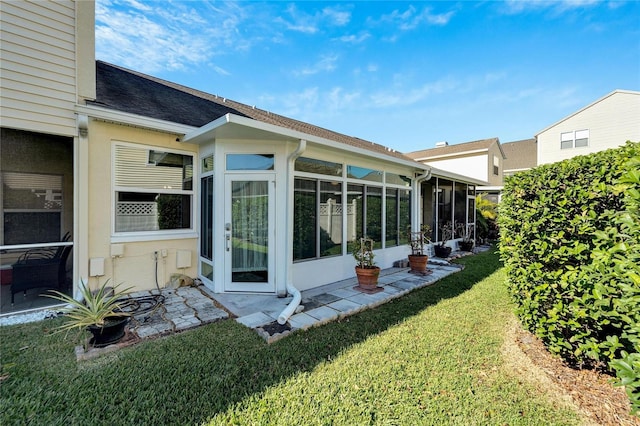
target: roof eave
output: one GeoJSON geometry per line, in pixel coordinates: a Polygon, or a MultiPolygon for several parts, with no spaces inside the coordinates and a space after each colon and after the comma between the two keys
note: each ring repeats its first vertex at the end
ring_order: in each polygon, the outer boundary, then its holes
{"type": "Polygon", "coordinates": [[[75,110],[76,114],[85,115],[94,118],[110,122],[118,123],[136,127],[164,132],[177,135],[182,135],[194,131],[195,127],[169,121],[162,120],[106,108],[89,105],[76,105],[75,110]]]}
{"type": "Polygon", "coordinates": [[[372,157],[377,159],[411,167],[417,170],[431,170],[430,166],[411,160],[404,160],[400,158],[372,151],[313,135],[288,128],[264,122],[250,118],[229,113],[224,116],[217,119],[187,134],[182,138],[182,142],[200,144],[208,140],[214,139],[217,131],[227,125],[232,124],[243,126],[249,128],[274,134],[293,141],[302,140],[312,143],[340,150],[347,150],[365,156],[372,157]]]}

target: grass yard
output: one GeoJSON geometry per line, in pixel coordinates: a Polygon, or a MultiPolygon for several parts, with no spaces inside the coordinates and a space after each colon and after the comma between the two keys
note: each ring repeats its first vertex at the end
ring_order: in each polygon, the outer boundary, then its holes
{"type": "Polygon", "coordinates": [[[503,284],[504,278],[496,253],[488,252],[460,260],[467,269],[378,308],[317,328],[293,334],[269,346],[256,333],[232,321],[224,321],[178,335],[146,342],[93,360],[76,363],[73,351],[75,342],[60,335],[50,336],[46,332],[60,320],[0,328],[1,381],[0,386],[0,424],[110,424],[144,424],[359,425],[370,424],[411,425],[456,424],[522,425],[580,424],[576,414],[553,404],[549,397],[525,383],[503,362],[501,351],[506,324],[513,318],[512,307],[503,284]]]}

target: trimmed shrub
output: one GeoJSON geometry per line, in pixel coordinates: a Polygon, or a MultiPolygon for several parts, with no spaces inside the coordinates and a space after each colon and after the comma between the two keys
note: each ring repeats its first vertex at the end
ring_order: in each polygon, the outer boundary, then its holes
{"type": "Polygon", "coordinates": [[[509,289],[517,305],[517,313],[525,327],[541,338],[552,353],[559,354],[573,366],[595,368],[611,373],[615,371],[627,390],[637,413],[640,381],[640,144],[628,142],[624,147],[538,167],[530,171],[517,174],[507,180],[500,208],[499,222],[501,233],[500,252],[507,269],[509,289]]]}

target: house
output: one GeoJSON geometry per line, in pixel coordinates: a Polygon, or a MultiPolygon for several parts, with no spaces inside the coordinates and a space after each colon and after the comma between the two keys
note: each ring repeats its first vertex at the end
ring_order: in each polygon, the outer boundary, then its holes
{"type": "Polygon", "coordinates": [[[579,155],[584,155],[624,145],[627,140],[640,141],[640,92],[628,90],[614,90],[614,91],[544,129],[536,135],[538,164],[546,164],[564,160],[579,155]]]}
{"type": "MultiPolygon", "coordinates": [[[[211,291],[282,296],[355,276],[351,249],[362,235],[374,239],[377,264],[385,269],[408,254],[406,230],[417,229],[424,214],[437,224],[452,220],[473,224],[475,186],[483,182],[426,165],[389,148],[94,59],[94,2],[62,1],[2,3],[2,131],[0,168],[3,224],[0,236],[3,271],[13,271],[20,259],[37,251],[48,262],[67,248],[68,260],[57,262],[56,286],[76,295],[81,279],[93,287],[108,279],[143,291],[163,286],[177,273],[199,278],[211,291]]],[[[52,301],[38,297],[37,281],[18,285],[16,278],[3,273],[1,314],[39,307],[52,301]],[[7,292],[16,297],[15,305],[7,303],[7,292]]]]}
{"type": "Polygon", "coordinates": [[[519,172],[528,170],[537,166],[537,140],[534,138],[505,143],[502,144],[502,148],[505,155],[503,173],[503,177],[507,177],[519,172]]]}
{"type": "Polygon", "coordinates": [[[498,137],[451,145],[446,142],[437,142],[436,147],[407,153],[407,156],[425,164],[431,165],[439,169],[454,172],[464,171],[465,175],[484,182],[488,185],[502,185],[504,153],[498,137]]]}
{"type": "Polygon", "coordinates": [[[421,150],[407,153],[407,156],[415,160],[442,170],[462,173],[467,177],[480,182],[476,191],[487,194],[496,202],[503,183],[503,176],[505,155],[498,137],[451,145],[446,142],[438,142],[434,148],[421,150]]]}

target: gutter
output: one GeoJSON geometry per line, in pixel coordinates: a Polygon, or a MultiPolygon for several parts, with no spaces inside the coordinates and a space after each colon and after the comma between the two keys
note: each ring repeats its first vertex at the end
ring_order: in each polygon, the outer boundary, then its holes
{"type": "MultiPolygon", "coordinates": [[[[420,210],[420,205],[419,201],[421,196],[421,182],[431,179],[432,175],[432,169],[430,168],[422,174],[417,176],[414,180],[413,196],[412,209],[412,215],[417,219],[419,218],[420,210]]],[[[420,225],[419,227],[420,220],[412,221],[412,228],[413,232],[419,231],[420,225]]]]}
{"type": "MultiPolygon", "coordinates": [[[[277,321],[280,325],[284,325],[300,304],[301,300],[301,292],[293,285],[291,277],[291,264],[293,256],[293,245],[288,243],[286,253],[286,263],[287,267],[286,276],[287,281],[286,286],[287,294],[291,294],[294,298],[279,315],[277,321]]],[[[286,215],[286,222],[288,227],[288,231],[292,232],[293,223],[292,219],[293,201],[293,166],[296,159],[306,150],[307,141],[300,138],[297,149],[287,157],[287,199],[288,199],[286,215]]]]}

